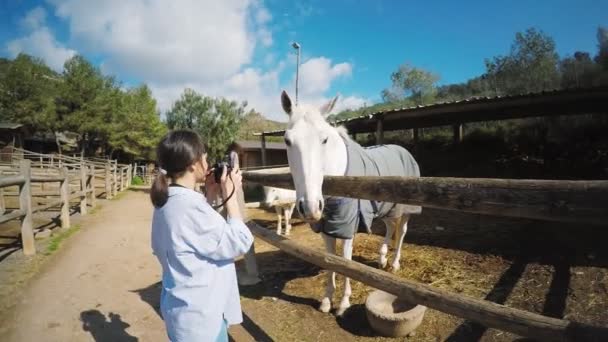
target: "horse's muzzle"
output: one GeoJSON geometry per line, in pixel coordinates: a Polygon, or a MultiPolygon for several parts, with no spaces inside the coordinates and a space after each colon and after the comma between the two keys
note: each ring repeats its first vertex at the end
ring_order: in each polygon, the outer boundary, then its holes
{"type": "Polygon", "coordinates": [[[306,200],[302,198],[297,200],[297,208],[300,215],[304,220],[310,223],[317,222],[322,218],[323,209],[324,207],[324,203],[323,199],[312,200],[306,200]]]}

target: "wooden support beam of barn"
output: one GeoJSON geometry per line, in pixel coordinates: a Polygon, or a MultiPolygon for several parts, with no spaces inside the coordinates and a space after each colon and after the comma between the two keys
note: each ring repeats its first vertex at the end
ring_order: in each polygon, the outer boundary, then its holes
{"type": "Polygon", "coordinates": [[[511,332],[523,336],[554,341],[602,341],[608,339],[608,328],[594,326],[548,317],[499,304],[454,293],[427,285],[410,281],[378,269],[325,252],[307,247],[275,234],[271,231],[260,226],[253,222],[249,222],[248,226],[255,236],[293,256],[316,265],[324,269],[334,271],[378,289],[382,290],[414,303],[477,322],[489,327],[511,332]]]}
{"type": "MultiPolygon", "coordinates": [[[[421,177],[346,177],[326,176],[323,182],[323,193],[327,195],[378,200],[397,203],[402,203],[440,209],[455,210],[472,213],[566,222],[582,222],[605,225],[608,220],[608,211],[605,206],[608,201],[608,181],[576,181],[489,179],[467,178],[421,177]]],[[[289,189],[295,189],[292,177],[286,169],[244,172],[244,180],[264,185],[289,189]]]]}

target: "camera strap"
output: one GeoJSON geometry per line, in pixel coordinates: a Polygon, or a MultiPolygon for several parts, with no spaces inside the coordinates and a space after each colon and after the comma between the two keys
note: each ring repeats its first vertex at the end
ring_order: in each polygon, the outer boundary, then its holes
{"type": "Polygon", "coordinates": [[[224,206],[227,201],[230,200],[236,191],[236,187],[234,184],[230,175],[228,175],[229,178],[233,185],[233,188],[231,193],[223,202],[216,206],[212,206],[213,209],[216,210],[224,206]]]}

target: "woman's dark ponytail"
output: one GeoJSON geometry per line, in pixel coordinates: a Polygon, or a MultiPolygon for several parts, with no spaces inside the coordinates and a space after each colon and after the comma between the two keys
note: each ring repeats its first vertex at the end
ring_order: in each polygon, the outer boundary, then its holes
{"type": "Polygon", "coordinates": [[[161,172],[159,172],[152,185],[150,194],[153,205],[157,208],[163,207],[168,200],[168,185],[169,187],[167,176],[161,172]]]}
{"type": "Polygon", "coordinates": [[[157,209],[163,206],[168,202],[169,181],[180,177],[186,172],[187,168],[202,158],[206,150],[199,135],[195,132],[188,130],[177,130],[168,133],[159,143],[156,150],[157,164],[159,167],[159,172],[152,185],[150,195],[153,204],[157,209]]]}

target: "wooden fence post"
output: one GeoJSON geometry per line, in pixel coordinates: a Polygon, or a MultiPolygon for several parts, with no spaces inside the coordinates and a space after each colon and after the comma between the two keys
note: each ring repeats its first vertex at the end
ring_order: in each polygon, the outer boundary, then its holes
{"type": "Polygon", "coordinates": [[[112,186],[113,196],[116,196],[118,192],[118,181],[117,177],[118,167],[117,160],[114,161],[113,170],[113,182],[112,186]]]}
{"type": "Polygon", "coordinates": [[[121,192],[125,190],[124,189],[125,177],[124,178],[125,169],[126,168],[122,167],[120,169],[120,190],[121,192]]]}
{"type": "Polygon", "coordinates": [[[463,139],[463,124],[456,124],[454,125],[453,126],[453,143],[456,144],[461,143],[463,139]]]}
{"type": "Polygon", "coordinates": [[[383,122],[383,118],[381,117],[377,120],[376,135],[376,145],[380,145],[383,144],[384,137],[383,122]]]}
{"type": "Polygon", "coordinates": [[[132,179],[133,178],[132,171],[132,164],[130,164],[128,165],[127,174],[127,187],[128,189],[131,185],[132,179]]]}
{"type": "Polygon", "coordinates": [[[20,161],[20,171],[26,181],[20,187],[19,197],[20,203],[20,209],[24,215],[21,222],[21,234],[23,249],[23,253],[26,255],[32,255],[36,253],[34,239],[32,217],[31,194],[31,161],[25,159],[20,161]]]}
{"type": "Polygon", "coordinates": [[[6,204],[4,196],[4,189],[2,188],[0,188],[0,215],[3,215],[6,211],[6,204]]]}
{"type": "Polygon", "coordinates": [[[414,148],[414,153],[417,154],[418,154],[419,150],[420,138],[419,133],[420,133],[418,128],[413,128],[413,132],[414,148]]]}
{"type": "Polygon", "coordinates": [[[80,171],[81,189],[82,195],[81,193],[80,208],[80,214],[82,215],[86,215],[87,213],[87,168],[85,164],[81,163],[80,171]]]}
{"type": "Polygon", "coordinates": [[[96,205],[96,192],[95,185],[96,187],[95,176],[95,168],[94,164],[92,164],[89,169],[90,174],[89,179],[90,197],[90,203],[91,207],[95,207],[96,205]]]}
{"type": "Polygon", "coordinates": [[[63,178],[60,185],[60,193],[62,202],[61,211],[61,228],[64,229],[70,228],[70,212],[69,214],[70,206],[70,202],[69,175],[67,167],[63,167],[61,170],[61,174],[63,178]]]}
{"type": "Polygon", "coordinates": [[[266,166],[267,165],[266,140],[264,134],[260,135],[261,143],[261,158],[262,166],[266,166]]]}
{"type": "Polygon", "coordinates": [[[108,161],[105,168],[105,197],[106,199],[110,199],[114,196],[112,196],[111,179],[111,167],[109,159],[108,161]]]}

